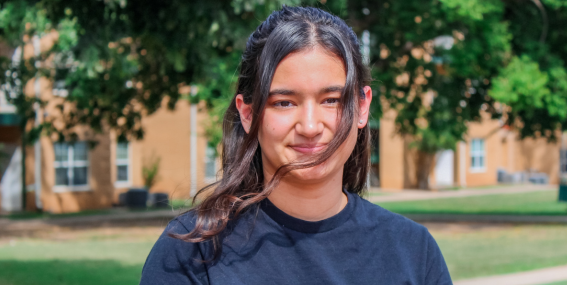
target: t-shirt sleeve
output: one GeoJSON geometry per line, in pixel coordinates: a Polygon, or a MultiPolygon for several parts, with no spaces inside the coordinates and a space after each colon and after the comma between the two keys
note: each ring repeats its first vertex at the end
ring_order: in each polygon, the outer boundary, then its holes
{"type": "Polygon", "coordinates": [[[146,260],[142,273],[140,284],[145,285],[167,284],[171,285],[182,284],[208,284],[207,272],[203,257],[198,244],[186,242],[169,236],[168,233],[185,234],[190,231],[177,219],[170,222],[153,247],[146,260]]]}
{"type": "Polygon", "coordinates": [[[426,280],[425,284],[430,285],[449,285],[453,284],[446,264],[444,258],[438,245],[432,236],[428,234],[427,261],[427,265],[426,280]]]}

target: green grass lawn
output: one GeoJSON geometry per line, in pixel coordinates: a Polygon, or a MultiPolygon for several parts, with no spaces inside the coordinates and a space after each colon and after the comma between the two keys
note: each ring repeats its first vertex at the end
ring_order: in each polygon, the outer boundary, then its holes
{"type": "Polygon", "coordinates": [[[550,226],[525,226],[512,226],[471,229],[464,231],[451,231],[430,229],[441,249],[448,265],[451,275],[454,280],[532,270],[567,264],[567,226],[558,225],[550,226]]]}
{"type": "Polygon", "coordinates": [[[567,203],[557,201],[558,195],[558,191],[544,191],[540,192],[533,192],[513,194],[500,194],[454,198],[446,198],[416,201],[392,202],[387,202],[377,203],[381,206],[391,211],[402,214],[495,214],[526,215],[567,215],[567,203]]]}
{"type": "Polygon", "coordinates": [[[63,285],[80,284],[85,285],[106,284],[110,285],[139,284],[141,269],[150,250],[159,235],[159,231],[155,231],[150,234],[141,234],[132,233],[132,237],[120,234],[101,236],[95,235],[64,240],[17,239],[0,243],[0,284],[7,285],[29,285],[33,284],[54,285],[63,285]]]}
{"type": "MultiPolygon", "coordinates": [[[[54,232],[47,238],[26,238],[0,239],[0,285],[25,285],[40,284],[44,285],[97,284],[138,284],[143,264],[154,242],[163,229],[159,227],[133,229],[127,228],[101,229],[72,232],[54,232]]],[[[452,276],[455,280],[530,270],[567,264],[567,226],[497,226],[483,227],[467,225],[443,226],[430,226],[430,231],[436,239],[445,257],[452,276]]]]}

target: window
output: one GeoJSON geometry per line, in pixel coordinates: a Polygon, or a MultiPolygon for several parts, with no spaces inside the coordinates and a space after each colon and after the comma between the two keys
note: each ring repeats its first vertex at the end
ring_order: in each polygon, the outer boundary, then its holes
{"type": "Polygon", "coordinates": [[[55,157],[54,165],[55,169],[55,186],[66,186],[70,187],[79,186],[88,186],[88,149],[85,142],[77,142],[73,144],[63,143],[54,143],[55,157]]]}
{"type": "Polygon", "coordinates": [[[205,160],[205,179],[215,181],[216,179],[216,174],[217,170],[216,165],[216,153],[214,148],[209,146],[207,146],[205,160]]]}
{"type": "Polygon", "coordinates": [[[116,183],[127,183],[130,181],[130,177],[129,173],[130,169],[129,165],[130,163],[129,146],[129,142],[118,142],[116,149],[116,183]]]}
{"type": "Polygon", "coordinates": [[[474,171],[484,171],[485,169],[485,143],[483,139],[472,139],[471,144],[471,170],[474,171]]]}
{"type": "Polygon", "coordinates": [[[65,80],[56,80],[53,85],[52,94],[55,96],[63,97],[67,97],[68,95],[68,91],[65,87],[65,80]]]}

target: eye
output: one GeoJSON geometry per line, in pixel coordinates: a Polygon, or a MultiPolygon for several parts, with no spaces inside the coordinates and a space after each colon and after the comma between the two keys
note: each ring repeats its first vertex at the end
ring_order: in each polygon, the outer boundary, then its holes
{"type": "Polygon", "coordinates": [[[339,103],[339,98],[328,98],[323,101],[324,104],[329,104],[334,105],[339,103]]]}
{"type": "Polygon", "coordinates": [[[292,103],[289,101],[278,101],[273,104],[273,106],[278,107],[285,108],[292,107],[292,103]]]}

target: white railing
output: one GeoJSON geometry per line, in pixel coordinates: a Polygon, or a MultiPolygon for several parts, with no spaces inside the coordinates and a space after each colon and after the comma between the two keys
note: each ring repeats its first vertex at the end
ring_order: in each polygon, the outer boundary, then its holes
{"type": "Polygon", "coordinates": [[[22,197],[21,192],[21,150],[18,146],[13,152],[11,156],[10,162],[5,170],[0,181],[0,195],[2,196],[1,203],[1,209],[4,211],[14,211],[21,210],[21,201],[22,197]]]}
{"type": "Polygon", "coordinates": [[[6,97],[3,91],[0,91],[0,113],[15,113],[16,109],[14,105],[10,104],[6,99],[6,97]]]}

